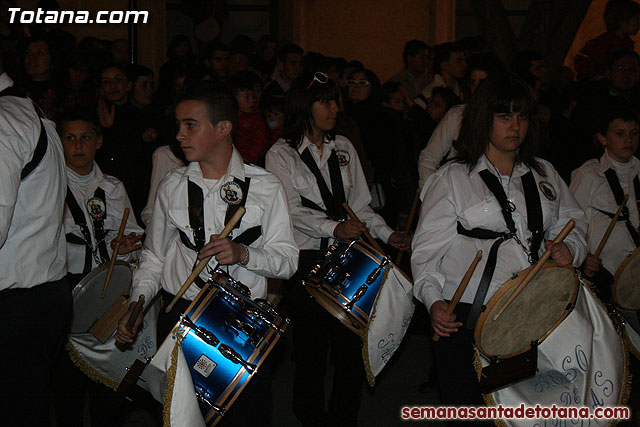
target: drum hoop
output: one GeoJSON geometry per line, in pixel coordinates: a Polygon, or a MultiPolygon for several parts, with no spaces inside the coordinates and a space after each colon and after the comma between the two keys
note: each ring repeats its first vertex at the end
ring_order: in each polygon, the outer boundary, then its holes
{"type": "MultiPolygon", "coordinates": [[[[95,277],[99,275],[104,271],[109,269],[109,264],[104,264],[104,265],[97,267],[90,272],[80,280],[80,282],[73,288],[72,295],[74,298],[80,290],[84,288],[87,284],[95,279],[95,277]]],[[[116,260],[114,264],[114,270],[116,266],[123,266],[127,267],[133,276],[133,271],[130,265],[126,262],[120,260],[116,260]]]]}
{"type": "MultiPolygon", "coordinates": [[[[379,264],[380,260],[376,258],[373,254],[377,254],[379,256],[384,259],[386,256],[378,251],[367,243],[361,240],[355,244],[362,247],[364,252],[367,256],[379,264]]],[[[397,271],[401,273],[407,280],[409,282],[413,284],[413,281],[407,275],[404,271],[395,265],[391,260],[392,259],[387,259],[388,263],[397,271]]]]}
{"type": "Polygon", "coordinates": [[[617,288],[618,282],[621,276],[628,265],[634,258],[640,254],[640,248],[636,248],[631,254],[624,259],[616,271],[614,276],[614,280],[612,286],[612,297],[614,302],[619,306],[624,309],[630,310],[634,310],[633,308],[627,307],[618,302],[617,295],[617,288]]]}
{"type": "MultiPolygon", "coordinates": [[[[520,272],[516,277],[509,280],[494,294],[486,304],[486,308],[480,315],[476,323],[474,331],[475,347],[484,355],[489,358],[497,356],[501,359],[506,359],[523,353],[531,349],[531,344],[521,349],[508,354],[498,355],[491,355],[482,348],[480,339],[482,330],[487,318],[494,307],[502,298],[504,294],[516,287],[522,279],[517,279],[520,277],[524,278],[523,272],[527,271],[534,266],[530,266],[520,272]]],[[[574,291],[567,305],[575,306],[580,288],[580,284],[575,270],[572,266],[560,267],[553,261],[549,261],[543,265],[540,271],[550,268],[565,268],[571,270],[574,276],[574,291]]],[[[542,343],[564,320],[568,315],[572,311],[565,309],[557,320],[541,337],[537,339],[538,343],[542,343]]]]}

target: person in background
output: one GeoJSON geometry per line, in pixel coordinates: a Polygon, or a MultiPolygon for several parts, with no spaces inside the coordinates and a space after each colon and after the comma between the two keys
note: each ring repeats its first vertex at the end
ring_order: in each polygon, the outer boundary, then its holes
{"type": "Polygon", "coordinates": [[[285,95],[288,91],[292,83],[303,71],[303,49],[297,45],[292,44],[283,45],[278,55],[278,64],[279,70],[274,80],[265,86],[262,96],[279,98],[284,102],[285,95]]]}
{"type": "Polygon", "coordinates": [[[389,79],[390,82],[398,82],[404,87],[411,98],[415,98],[432,80],[426,73],[429,68],[429,48],[427,44],[419,40],[410,40],[405,45],[402,54],[404,65],[403,69],[398,73],[389,79]]]}
{"type": "Polygon", "coordinates": [[[425,108],[431,96],[431,91],[436,87],[449,87],[460,99],[465,100],[465,89],[462,82],[466,75],[467,65],[465,55],[464,46],[453,42],[449,42],[436,46],[432,49],[435,53],[434,66],[435,74],[433,80],[415,97],[414,101],[421,106],[425,108]]]}
{"type": "Polygon", "coordinates": [[[255,88],[255,85],[260,83],[259,77],[254,73],[246,71],[237,75],[229,80],[230,86],[238,103],[238,117],[237,128],[233,138],[234,146],[246,161],[260,166],[264,166],[264,157],[269,146],[269,140],[268,129],[261,113],[258,109],[258,105],[255,88]]]}

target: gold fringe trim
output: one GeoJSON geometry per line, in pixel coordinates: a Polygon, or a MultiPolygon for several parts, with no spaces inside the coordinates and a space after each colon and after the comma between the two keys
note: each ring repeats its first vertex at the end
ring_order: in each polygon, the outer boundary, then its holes
{"type": "Polygon", "coordinates": [[[70,339],[68,339],[65,346],[71,360],[79,369],[93,381],[104,385],[114,390],[118,389],[119,382],[113,380],[95,369],[81,354],[72,343],[70,339]]]}
{"type": "Polygon", "coordinates": [[[628,352],[632,354],[636,359],[640,360],[640,350],[638,350],[632,342],[627,333],[626,334],[626,329],[623,324],[621,327],[621,332],[623,341],[628,352]]]}
{"type": "Polygon", "coordinates": [[[367,381],[370,387],[375,387],[375,376],[374,376],[369,362],[368,341],[368,337],[369,327],[371,320],[375,317],[378,301],[387,278],[390,271],[393,266],[389,263],[389,268],[385,270],[382,280],[380,288],[378,292],[378,297],[375,301],[366,327],[360,336],[363,344],[362,352],[362,356],[366,374],[367,381]]]}
{"type": "Polygon", "coordinates": [[[171,421],[170,417],[171,413],[171,406],[177,368],[177,363],[179,343],[176,338],[176,342],[172,351],[171,356],[171,364],[167,372],[167,388],[163,395],[163,423],[164,427],[171,427],[171,421]]]}

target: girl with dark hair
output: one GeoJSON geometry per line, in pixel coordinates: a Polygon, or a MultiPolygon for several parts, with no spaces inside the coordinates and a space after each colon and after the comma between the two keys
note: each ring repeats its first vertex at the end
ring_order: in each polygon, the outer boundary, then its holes
{"type": "Polygon", "coordinates": [[[414,295],[423,302],[429,311],[433,328],[442,339],[433,345],[443,405],[482,405],[477,376],[473,366],[473,328],[483,306],[507,280],[537,260],[546,247],[558,265],[580,266],[586,255],[586,222],[584,213],[550,163],[534,157],[539,136],[535,113],[535,102],[525,82],[513,75],[496,75],[482,83],[464,112],[458,143],[458,156],[429,177],[425,184],[421,214],[413,242],[412,269],[414,280],[414,295]],[[453,314],[446,313],[447,307],[465,272],[461,266],[469,265],[479,249],[485,253],[453,314]],[[552,244],[551,239],[555,238],[570,219],[575,220],[575,228],[562,243],[552,244]]]}
{"type": "Polygon", "coordinates": [[[285,127],[282,138],[271,148],[266,157],[266,168],[280,178],[286,192],[293,223],[295,240],[300,249],[300,259],[297,272],[289,282],[293,321],[296,371],[294,380],[293,405],[294,412],[303,425],[356,425],[362,385],[365,376],[361,354],[361,340],[310,298],[301,283],[322,256],[330,240],[353,241],[369,230],[376,237],[398,248],[407,248],[408,240],[402,233],[394,232],[369,206],[371,198],[357,153],[347,138],[333,133],[339,109],[339,89],[327,74],[317,72],[312,75],[304,75],[295,81],[287,94],[285,127]],[[332,391],[327,409],[325,409],[324,389],[325,367],[330,346],[334,360],[335,371],[332,391]],[[347,218],[342,203],[347,202],[362,222],[347,218]]]}

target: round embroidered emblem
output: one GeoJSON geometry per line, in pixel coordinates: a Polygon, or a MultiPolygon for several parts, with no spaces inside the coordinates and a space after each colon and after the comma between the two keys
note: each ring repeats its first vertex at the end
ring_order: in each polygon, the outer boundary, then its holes
{"type": "Polygon", "coordinates": [[[243,192],[240,186],[236,182],[230,181],[222,185],[220,192],[220,196],[227,204],[234,205],[241,203],[243,196],[243,192]]]}
{"type": "Polygon", "coordinates": [[[539,187],[542,192],[547,199],[552,201],[556,200],[557,196],[557,194],[553,186],[549,183],[545,181],[541,181],[539,184],[539,187]]]}
{"type": "Polygon", "coordinates": [[[96,197],[91,197],[87,202],[87,210],[89,214],[93,219],[97,220],[104,219],[106,212],[106,207],[104,202],[100,199],[96,197]]]}
{"type": "Polygon", "coordinates": [[[348,152],[344,150],[336,150],[335,152],[338,159],[338,162],[341,167],[344,166],[348,165],[350,161],[350,156],[348,152]]]}

